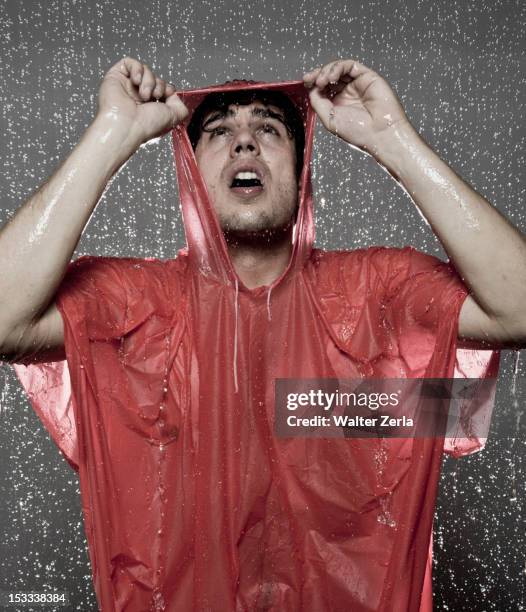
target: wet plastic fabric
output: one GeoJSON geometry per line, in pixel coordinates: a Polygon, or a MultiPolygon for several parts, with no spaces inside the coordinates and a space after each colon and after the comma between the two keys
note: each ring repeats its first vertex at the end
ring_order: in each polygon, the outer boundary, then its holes
{"type": "MultiPolygon", "coordinates": [[[[301,107],[308,128],[303,183],[293,253],[285,273],[270,286],[248,290],[235,274],[184,129],[174,131],[174,149],[188,249],[169,261],[86,257],[72,263],[56,300],[64,320],[67,362],[16,367],[34,406],[58,446],[79,473],[87,539],[99,605],[103,611],[179,611],[405,611],[432,610],[428,551],[444,440],[277,439],[273,434],[274,378],[440,377],[497,375],[498,352],[456,350],[458,315],[467,291],[451,267],[413,249],[374,248],[334,253],[313,249],[314,230],[309,169],[314,119],[301,83],[269,84],[290,94],[301,107]],[[73,402],[68,398],[70,376],[73,402]]],[[[448,440],[447,450],[459,456],[481,447],[481,440],[448,440]]],[[[208,90],[183,93],[185,103],[193,109],[208,90]]]]}

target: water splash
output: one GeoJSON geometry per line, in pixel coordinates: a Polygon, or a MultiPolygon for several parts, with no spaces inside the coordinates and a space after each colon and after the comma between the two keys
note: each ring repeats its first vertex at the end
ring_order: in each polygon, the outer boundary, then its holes
{"type": "Polygon", "coordinates": [[[391,492],[385,496],[380,497],[379,499],[381,510],[377,517],[377,522],[385,525],[389,527],[394,528],[397,526],[397,522],[393,517],[391,513],[390,508],[391,492]]]}
{"type": "Polygon", "coordinates": [[[166,606],[164,598],[160,590],[155,590],[152,597],[150,608],[150,612],[163,612],[166,610],[166,606]]]}

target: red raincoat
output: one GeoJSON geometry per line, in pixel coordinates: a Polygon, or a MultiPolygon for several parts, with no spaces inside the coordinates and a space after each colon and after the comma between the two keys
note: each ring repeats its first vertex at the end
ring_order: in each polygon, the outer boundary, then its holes
{"type": "MultiPolygon", "coordinates": [[[[83,257],[72,264],[56,298],[65,326],[66,362],[16,367],[39,416],[72,466],[79,472],[82,503],[96,594],[103,612],[182,611],[407,611],[432,610],[428,552],[444,439],[279,439],[274,436],[274,378],[449,377],[455,375],[496,376],[498,352],[456,350],[458,315],[467,291],[451,266],[409,248],[326,252],[313,248],[314,230],[309,166],[315,117],[301,82],[244,86],[282,89],[294,99],[303,113],[306,129],[305,161],[293,252],[287,270],[271,285],[248,290],[236,276],[183,126],[174,130],[174,149],[188,248],[169,261],[83,257]]],[[[458,455],[478,449],[481,440],[449,440],[447,450],[458,455]]],[[[182,93],[185,103],[193,109],[210,89],[182,93]]]]}

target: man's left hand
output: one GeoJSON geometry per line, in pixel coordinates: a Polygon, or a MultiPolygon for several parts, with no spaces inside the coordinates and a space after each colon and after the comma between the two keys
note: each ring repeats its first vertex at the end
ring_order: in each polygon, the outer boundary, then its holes
{"type": "Polygon", "coordinates": [[[309,97],[313,107],[326,129],[353,145],[375,156],[379,147],[392,130],[393,126],[403,123],[410,125],[400,101],[388,83],[377,73],[356,61],[351,59],[333,61],[304,75],[303,80],[306,87],[310,89],[309,97]]]}

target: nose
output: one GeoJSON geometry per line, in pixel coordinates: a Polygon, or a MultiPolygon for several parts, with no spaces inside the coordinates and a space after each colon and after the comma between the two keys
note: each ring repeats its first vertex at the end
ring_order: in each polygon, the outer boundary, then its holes
{"type": "Polygon", "coordinates": [[[236,132],[231,144],[231,152],[230,150],[231,157],[236,157],[244,153],[248,153],[254,155],[259,155],[259,146],[257,140],[252,132],[248,127],[244,127],[236,132]]]}

